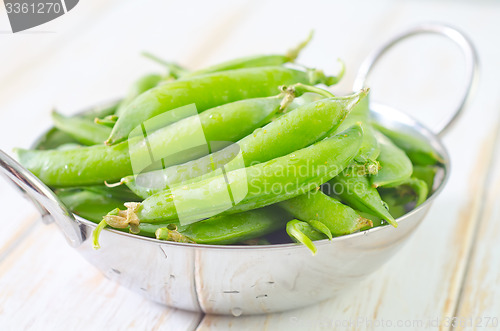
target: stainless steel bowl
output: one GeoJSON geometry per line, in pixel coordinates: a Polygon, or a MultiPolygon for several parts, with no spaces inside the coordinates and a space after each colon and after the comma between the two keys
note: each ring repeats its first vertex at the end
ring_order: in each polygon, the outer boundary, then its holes
{"type": "Polygon", "coordinates": [[[449,172],[449,156],[438,135],[452,123],[464,106],[476,73],[476,58],[474,49],[465,37],[455,29],[438,24],[425,24],[416,27],[396,37],[372,54],[362,66],[354,88],[362,87],[371,67],[385,51],[400,40],[418,33],[436,33],[446,36],[459,44],[462,48],[466,57],[467,87],[459,109],[441,129],[435,134],[401,111],[376,103],[372,105],[373,119],[391,128],[395,128],[424,138],[443,156],[444,162],[435,182],[432,193],[426,202],[398,219],[399,227],[384,226],[345,236],[316,242],[318,252],[314,257],[306,247],[296,244],[283,244],[259,246],[223,246],[190,244],[167,242],[138,236],[110,229],[102,231],[100,250],[93,250],[90,236],[97,224],[72,214],[50,190],[41,181],[6,154],[0,151],[0,172],[6,175],[39,209],[45,222],[56,222],[71,245],[109,278],[159,303],[178,308],[206,313],[239,315],[277,312],[309,305],[327,299],[356,284],[383,264],[398,250],[418,226],[445,185],[449,172]]]}

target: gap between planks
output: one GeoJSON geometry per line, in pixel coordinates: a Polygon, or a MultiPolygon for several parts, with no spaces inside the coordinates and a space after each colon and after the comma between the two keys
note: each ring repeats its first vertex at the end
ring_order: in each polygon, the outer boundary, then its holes
{"type": "MultiPolygon", "coordinates": [[[[471,177],[471,192],[477,192],[478,194],[472,194],[472,198],[466,206],[462,208],[462,216],[459,216],[456,228],[452,237],[453,242],[453,246],[460,250],[456,254],[460,257],[456,260],[456,264],[451,268],[448,295],[447,295],[441,316],[444,317],[452,317],[456,313],[469,264],[472,250],[474,246],[475,235],[480,224],[480,218],[482,210],[484,206],[484,197],[487,192],[487,181],[492,170],[491,168],[493,159],[492,154],[496,136],[496,127],[487,137],[481,145],[481,149],[473,173],[479,174],[484,173],[485,175],[481,177],[471,177]]],[[[452,328],[442,325],[439,330],[452,330],[452,328]]]]}
{"type": "MultiPolygon", "coordinates": [[[[44,48],[41,52],[35,54],[31,57],[27,57],[24,61],[16,66],[9,72],[5,76],[0,83],[0,89],[4,90],[6,85],[11,86],[14,81],[22,77],[22,73],[32,70],[37,67],[44,65],[45,61],[36,61],[36,59],[45,59],[50,58],[50,55],[58,52],[62,52],[69,41],[75,40],[82,34],[87,31],[89,17],[94,22],[106,19],[109,13],[116,10],[117,3],[123,5],[123,2],[117,1],[98,1],[89,3],[98,3],[96,7],[89,10],[85,17],[82,16],[81,21],[75,24],[71,29],[66,31],[52,44],[48,47],[44,48]]],[[[37,33],[37,31],[29,31],[25,33],[37,33]]]]}
{"type": "MultiPolygon", "coordinates": [[[[204,60],[208,54],[213,53],[217,47],[224,43],[229,37],[229,33],[222,33],[225,31],[232,31],[239,22],[249,15],[250,9],[255,9],[256,5],[250,6],[251,2],[246,2],[236,10],[225,17],[210,33],[211,37],[207,39],[204,43],[193,52],[194,55],[190,57],[188,62],[192,65],[197,66],[204,64],[204,60]]],[[[0,265],[4,261],[7,256],[22,244],[33,230],[35,228],[41,225],[36,223],[40,216],[32,214],[1,249],[0,247],[0,265]]],[[[202,313],[194,324],[194,329],[198,329],[199,326],[202,325],[206,315],[202,313]]],[[[105,17],[107,12],[113,7],[109,6],[107,10],[101,11],[99,17],[105,17]]],[[[23,71],[30,69],[37,64],[32,62],[30,66],[22,66],[23,71]]],[[[9,76],[11,76],[19,74],[19,70],[14,70],[9,76]]],[[[53,52],[53,49],[48,49],[43,55],[47,55],[53,52]]],[[[161,327],[161,320],[156,324],[155,329],[161,327]]],[[[83,31],[78,24],[76,30],[83,31]]],[[[261,1],[258,6],[262,6],[261,1]]],[[[67,36],[61,38],[64,40],[67,36]]]]}
{"type": "Polygon", "coordinates": [[[0,264],[2,264],[6,257],[20,245],[25,241],[34,228],[35,228],[39,225],[37,223],[41,217],[37,214],[33,213],[26,218],[22,223],[22,224],[7,241],[7,242],[0,247],[0,264]]]}
{"type": "MultiPolygon", "coordinates": [[[[482,225],[489,220],[485,217],[488,201],[489,203],[488,194],[492,189],[495,184],[493,181],[495,173],[495,157],[494,152],[500,144],[500,120],[493,132],[493,137],[492,146],[490,150],[490,158],[488,164],[487,173],[481,193],[479,196],[480,201],[482,201],[476,219],[474,230],[471,238],[471,242],[465,262],[465,266],[463,273],[462,280],[452,316],[456,317],[460,313],[460,309],[463,303],[466,299],[464,295],[467,282],[471,280],[469,278],[473,265],[473,261],[476,250],[479,237],[479,231],[482,225]]],[[[449,330],[454,330],[457,328],[450,326],[449,330]]]]}

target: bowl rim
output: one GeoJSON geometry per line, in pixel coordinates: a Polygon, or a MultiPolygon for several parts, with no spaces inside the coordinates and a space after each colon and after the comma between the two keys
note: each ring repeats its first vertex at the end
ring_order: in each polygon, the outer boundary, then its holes
{"type": "MultiPolygon", "coordinates": [[[[450,158],[446,148],[438,136],[410,115],[393,107],[380,103],[372,102],[370,106],[371,115],[373,120],[384,118],[382,122],[391,123],[390,127],[411,127],[416,133],[430,142],[431,146],[439,152],[444,161],[441,165],[444,173],[438,186],[424,202],[404,215],[395,220],[398,224],[418,213],[423,209],[430,207],[434,200],[441,192],[446,185],[449,177],[450,169],[450,158]],[[390,120],[386,120],[388,116],[392,116],[390,120]]],[[[110,228],[105,228],[104,231],[153,244],[182,247],[194,249],[227,250],[277,250],[294,248],[303,250],[305,246],[298,243],[273,244],[249,246],[251,245],[223,245],[203,244],[181,243],[177,242],[160,240],[153,238],[137,235],[110,228]]],[[[376,227],[370,229],[328,239],[314,241],[315,247],[319,247],[341,241],[349,240],[365,236],[372,233],[383,231],[387,231],[394,228],[388,224],[387,225],[376,227]]],[[[82,224],[91,228],[97,227],[97,224],[80,216],[73,214],[78,223],[82,224]]]]}

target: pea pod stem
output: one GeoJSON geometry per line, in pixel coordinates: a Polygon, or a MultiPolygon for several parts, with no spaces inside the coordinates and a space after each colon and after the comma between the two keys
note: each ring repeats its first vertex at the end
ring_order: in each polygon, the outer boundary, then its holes
{"type": "Polygon", "coordinates": [[[327,236],[328,239],[331,240],[333,239],[333,236],[328,226],[321,222],[314,219],[306,221],[308,222],[315,230],[322,233],[327,236]]]}
{"type": "Polygon", "coordinates": [[[114,102],[109,105],[102,107],[96,107],[89,110],[83,113],[77,115],[74,117],[78,117],[87,119],[92,120],[97,117],[101,118],[102,117],[111,116],[109,115],[114,115],[120,104],[121,104],[122,100],[121,99],[114,102]]]}
{"type": "Polygon", "coordinates": [[[124,202],[138,199],[137,197],[127,190],[122,188],[117,188],[111,189],[104,187],[78,187],[80,188],[58,189],[54,191],[64,204],[66,206],[74,213],[94,222],[98,223],[102,220],[102,216],[111,210],[123,206],[124,202]]]}
{"type": "Polygon", "coordinates": [[[178,230],[177,226],[174,224],[170,224],[169,226],[165,227],[158,228],[155,232],[156,239],[161,240],[178,242],[185,243],[196,243],[194,240],[185,235],[181,234],[178,230]]]}
{"type": "Polygon", "coordinates": [[[102,230],[108,226],[107,222],[103,219],[93,231],[92,234],[92,243],[93,249],[95,249],[96,250],[101,248],[99,240],[102,230]]]}
{"type": "Polygon", "coordinates": [[[280,110],[283,111],[291,104],[296,97],[299,97],[307,93],[311,93],[322,97],[315,100],[316,101],[323,98],[335,98],[335,96],[330,92],[324,89],[317,87],[300,83],[297,83],[288,87],[283,85],[279,88],[285,96],[282,101],[280,110]]]}
{"type": "Polygon", "coordinates": [[[246,68],[253,68],[265,66],[276,66],[284,64],[288,62],[294,62],[304,48],[308,45],[312,38],[314,33],[311,31],[306,39],[287,51],[285,55],[261,55],[244,57],[224,62],[205,68],[191,72],[172,62],[167,61],[159,57],[148,52],[140,53],[145,57],[167,68],[168,72],[167,76],[171,77],[175,79],[182,78],[186,78],[230,70],[246,68]]]}
{"type": "Polygon", "coordinates": [[[296,46],[288,51],[283,55],[278,54],[249,56],[227,61],[182,75],[182,78],[188,78],[196,76],[231,70],[247,68],[256,68],[266,66],[279,66],[289,62],[294,62],[301,52],[309,43],[313,36],[313,31],[311,31],[307,38],[296,46]]]}
{"type": "MultiPolygon", "coordinates": [[[[300,83],[298,83],[293,85],[288,89],[292,89],[293,91],[296,96],[300,96],[306,93],[314,93],[322,96],[325,98],[334,98],[335,96],[330,92],[322,88],[317,87],[300,83]]],[[[368,90],[367,88],[366,93],[368,93],[369,89],[368,90]]]]}
{"type": "MultiPolygon", "coordinates": [[[[387,224],[387,222],[381,218],[372,214],[356,210],[361,216],[368,219],[372,222],[372,226],[368,226],[364,228],[360,229],[360,231],[364,231],[368,230],[373,227],[376,227],[381,226],[387,224]]],[[[389,207],[390,212],[391,211],[390,207],[391,207],[388,203],[389,207]]]]}
{"type": "Polygon", "coordinates": [[[300,96],[298,96],[286,107],[285,112],[291,112],[291,111],[310,103],[323,99],[325,98],[321,95],[314,93],[310,93],[306,92],[306,93],[300,96]]]}
{"type": "Polygon", "coordinates": [[[425,181],[415,177],[411,177],[402,182],[397,185],[389,186],[395,189],[396,193],[401,196],[411,196],[412,194],[415,196],[416,206],[418,206],[424,202],[427,198],[429,191],[428,187],[425,181]]]}
{"type": "MultiPolygon", "coordinates": [[[[139,224],[139,235],[169,241],[195,243],[202,244],[223,245],[236,243],[254,239],[266,235],[283,227],[289,216],[280,209],[274,206],[267,207],[230,215],[215,216],[203,221],[184,226],[175,221],[170,223],[158,224],[143,223],[139,224]]],[[[100,248],[99,241],[100,234],[107,225],[106,220],[102,220],[92,234],[94,249],[100,248]]],[[[117,215],[121,213],[125,215],[124,211],[114,210],[110,214],[117,215]]]]}
{"type": "MultiPolygon", "coordinates": [[[[109,131],[111,131],[111,128],[114,126],[118,118],[118,116],[114,115],[111,115],[101,118],[96,117],[94,120],[94,123],[100,125],[109,127],[110,129],[109,131]]],[[[101,142],[102,144],[102,141],[101,142]]]]}
{"type": "Polygon", "coordinates": [[[161,65],[167,69],[166,77],[169,78],[177,79],[178,78],[189,73],[189,71],[176,63],[167,61],[149,52],[142,52],[141,55],[148,59],[161,65]]]}
{"type": "Polygon", "coordinates": [[[289,236],[295,241],[302,244],[308,248],[314,256],[317,252],[317,248],[312,241],[326,239],[327,236],[316,229],[308,223],[297,219],[293,219],[287,223],[286,227],[286,231],[289,236]]]}

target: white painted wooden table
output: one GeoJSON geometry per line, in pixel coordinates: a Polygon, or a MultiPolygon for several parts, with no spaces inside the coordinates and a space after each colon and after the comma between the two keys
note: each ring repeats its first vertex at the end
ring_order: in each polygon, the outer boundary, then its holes
{"type": "MultiPolygon", "coordinates": [[[[140,51],[147,50],[193,68],[249,53],[281,52],[305,36],[312,27],[316,32],[315,39],[301,57],[301,62],[333,72],[337,56],[345,59],[348,69],[344,81],[333,89],[337,94],[349,91],[357,67],[370,50],[400,30],[422,21],[441,21],[455,25],[467,33],[477,46],[482,69],[475,99],[457,124],[444,139],[452,158],[451,178],[421,227],[395,257],[370,277],[343,295],[313,307],[274,315],[235,318],[203,315],[166,308],[150,302],[109,281],[70,248],[55,227],[41,225],[35,209],[0,179],[0,330],[39,329],[84,329],[243,330],[302,330],[355,329],[453,329],[448,322],[454,317],[469,329],[480,329],[500,318],[500,140],[500,73],[498,37],[500,30],[500,4],[493,1],[345,1],[177,1],[107,1],[85,0],[63,17],[24,33],[10,34],[4,8],[0,9],[0,148],[10,154],[14,146],[27,147],[50,123],[50,111],[54,107],[67,114],[121,95],[137,76],[160,68],[139,56],[140,51]]],[[[373,97],[409,111],[430,125],[452,108],[460,90],[462,60],[455,46],[436,37],[422,37],[406,43],[389,55],[376,71],[372,83],[373,97]]]]}

